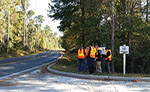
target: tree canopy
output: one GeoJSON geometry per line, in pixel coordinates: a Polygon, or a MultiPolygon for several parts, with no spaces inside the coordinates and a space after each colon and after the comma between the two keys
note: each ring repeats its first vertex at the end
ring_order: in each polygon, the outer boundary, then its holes
{"type": "MultiPolygon", "coordinates": [[[[61,20],[59,28],[64,34],[62,38],[62,47],[69,51],[76,51],[81,45],[86,46],[92,43],[97,44],[101,46],[111,47],[111,35],[112,23],[111,0],[51,0],[52,3],[49,3],[49,17],[54,19],[55,20],[61,20]]],[[[115,71],[117,72],[121,72],[122,70],[122,55],[119,54],[119,47],[125,44],[129,46],[130,48],[130,53],[127,57],[127,72],[142,73],[150,73],[149,63],[150,57],[150,33],[149,28],[150,30],[149,13],[150,13],[149,8],[150,2],[145,2],[149,0],[114,0],[114,22],[115,26],[114,53],[115,71]]]]}
{"type": "Polygon", "coordinates": [[[1,55],[7,52],[6,51],[8,42],[7,36],[8,37],[9,34],[9,44],[8,53],[11,53],[12,51],[16,51],[20,49],[23,49],[29,51],[34,51],[37,49],[43,49],[47,50],[50,49],[54,49],[62,46],[58,46],[59,39],[52,31],[50,27],[50,24],[45,26],[46,27],[42,29],[41,26],[43,23],[44,19],[42,15],[38,15],[33,18],[34,14],[35,14],[34,11],[30,10],[28,10],[29,5],[30,7],[29,0],[0,0],[0,55],[1,55]],[[8,30],[9,28],[10,32],[8,34],[8,30]],[[23,38],[25,42],[23,45],[23,38]],[[10,22],[8,19],[10,16],[10,22]],[[10,24],[10,26],[7,25],[10,24]],[[9,7],[10,5],[10,9],[9,7]],[[10,11],[10,15],[9,13],[10,11]]]}

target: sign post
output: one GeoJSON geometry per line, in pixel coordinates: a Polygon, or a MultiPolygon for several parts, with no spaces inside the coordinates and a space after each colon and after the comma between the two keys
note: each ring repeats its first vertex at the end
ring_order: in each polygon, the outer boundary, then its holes
{"type": "Polygon", "coordinates": [[[123,74],[125,74],[126,61],[126,54],[123,54],[123,74]]]}
{"type": "Polygon", "coordinates": [[[123,45],[124,46],[120,46],[120,54],[123,54],[123,74],[125,74],[126,62],[126,54],[129,54],[129,46],[123,45]]]}

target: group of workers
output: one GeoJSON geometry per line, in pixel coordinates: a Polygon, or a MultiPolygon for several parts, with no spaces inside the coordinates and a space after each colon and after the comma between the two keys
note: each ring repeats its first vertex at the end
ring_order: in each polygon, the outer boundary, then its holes
{"type": "Polygon", "coordinates": [[[97,45],[94,47],[93,45],[89,45],[91,46],[87,47],[84,49],[82,45],[78,50],[78,59],[79,63],[78,64],[79,72],[84,72],[85,70],[85,72],[89,71],[90,74],[93,74],[95,71],[99,73],[105,72],[105,62],[107,62],[107,72],[110,73],[111,73],[110,68],[110,63],[112,59],[112,53],[110,49],[108,48],[103,49],[97,46],[99,45],[97,45]],[[102,63],[102,70],[101,67],[101,61],[102,63]]]}

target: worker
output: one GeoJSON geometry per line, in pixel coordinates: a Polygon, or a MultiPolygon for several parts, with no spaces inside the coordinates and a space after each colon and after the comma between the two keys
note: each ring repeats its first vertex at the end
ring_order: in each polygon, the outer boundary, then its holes
{"type": "Polygon", "coordinates": [[[78,68],[79,72],[83,72],[84,68],[84,58],[85,58],[83,46],[81,46],[79,50],[78,48],[78,62],[79,60],[78,64],[78,68]]]}
{"type": "Polygon", "coordinates": [[[88,57],[88,63],[87,61],[88,65],[89,73],[92,74],[94,73],[95,60],[95,56],[96,50],[92,44],[89,48],[88,54],[87,59],[88,57]]]}
{"type": "Polygon", "coordinates": [[[101,73],[102,72],[101,68],[101,64],[102,56],[100,48],[99,49],[98,45],[96,45],[96,72],[101,73]]]}
{"type": "Polygon", "coordinates": [[[106,48],[102,47],[102,61],[101,59],[102,63],[101,62],[102,66],[102,72],[105,73],[105,61],[106,63],[105,59],[106,53],[106,48]]]}
{"type": "Polygon", "coordinates": [[[108,73],[111,73],[110,69],[110,65],[112,58],[112,54],[111,49],[106,48],[106,53],[105,60],[107,63],[107,69],[108,73]]]}
{"type": "Polygon", "coordinates": [[[87,72],[88,68],[87,62],[88,58],[87,59],[89,49],[88,45],[85,49],[85,72],[87,72]]]}

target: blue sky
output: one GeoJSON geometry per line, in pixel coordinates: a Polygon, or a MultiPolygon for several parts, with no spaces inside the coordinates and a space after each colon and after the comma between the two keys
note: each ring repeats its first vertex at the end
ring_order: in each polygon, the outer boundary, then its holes
{"type": "Polygon", "coordinates": [[[35,16],[39,15],[43,15],[43,16],[45,20],[42,26],[42,29],[45,25],[49,25],[52,31],[54,32],[58,32],[58,36],[62,35],[62,32],[61,34],[57,28],[58,25],[59,27],[59,22],[61,21],[52,21],[52,19],[51,19],[47,16],[48,12],[47,13],[48,7],[48,3],[50,3],[50,0],[31,0],[29,1],[30,7],[29,5],[29,10],[33,10],[35,12],[35,16]]]}

